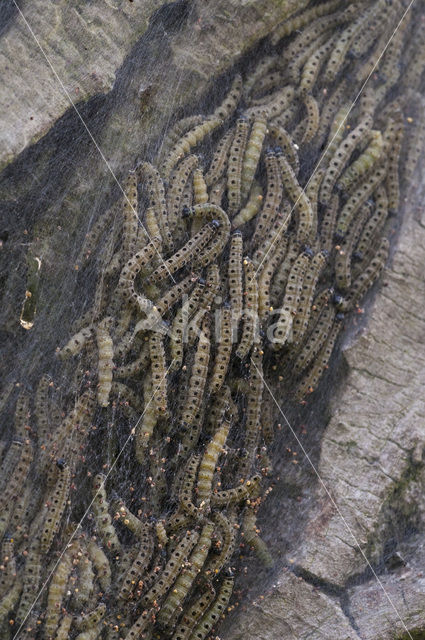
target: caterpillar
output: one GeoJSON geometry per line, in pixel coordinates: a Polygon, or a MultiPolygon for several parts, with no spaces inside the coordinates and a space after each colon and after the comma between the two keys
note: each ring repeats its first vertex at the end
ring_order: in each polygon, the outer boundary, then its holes
{"type": "Polygon", "coordinates": [[[45,622],[44,627],[44,634],[46,638],[52,637],[57,628],[62,610],[62,602],[64,598],[67,586],[72,569],[73,552],[76,550],[72,544],[65,552],[59,562],[53,574],[50,584],[47,599],[47,605],[45,622]]]}
{"type": "Polygon", "coordinates": [[[299,172],[300,164],[296,145],[293,141],[291,135],[281,126],[277,124],[271,124],[268,128],[268,135],[273,138],[276,145],[280,147],[283,151],[296,176],[299,172]]]}
{"type": "Polygon", "coordinates": [[[68,614],[65,614],[60,622],[56,632],[55,640],[68,640],[69,636],[69,633],[73,620],[72,616],[68,614]]]}
{"type": "MultiPolygon", "coordinates": [[[[95,576],[92,562],[88,555],[86,547],[82,540],[80,542],[80,548],[77,555],[79,559],[77,564],[78,572],[78,576],[74,588],[74,599],[78,606],[86,606],[93,596],[95,576]]],[[[80,626],[78,622],[76,626],[80,626]]]]}
{"type": "Polygon", "coordinates": [[[123,188],[122,213],[123,217],[122,228],[122,243],[123,247],[122,251],[124,261],[126,261],[134,254],[138,231],[138,218],[137,213],[138,205],[137,182],[137,174],[131,171],[128,175],[124,183],[123,188]]]}
{"type": "Polygon", "coordinates": [[[352,256],[358,260],[363,260],[371,245],[373,238],[377,236],[382,229],[388,215],[388,202],[387,193],[384,185],[381,183],[374,192],[375,204],[375,210],[366,223],[362,231],[355,250],[352,256]]]}
{"type": "Polygon", "coordinates": [[[370,207],[365,203],[360,209],[355,218],[351,223],[346,235],[336,248],[335,261],[335,281],[337,288],[341,291],[348,289],[351,283],[351,264],[353,251],[353,247],[357,241],[364,223],[370,212],[370,207]]]}
{"type": "Polygon", "coordinates": [[[99,583],[103,592],[107,592],[111,585],[111,568],[107,557],[101,548],[94,540],[90,540],[87,546],[88,553],[96,572],[99,583]]]}
{"type": "Polygon", "coordinates": [[[172,640],[188,640],[189,637],[193,629],[201,617],[214,599],[216,594],[211,584],[208,584],[206,590],[192,603],[184,614],[182,619],[178,624],[176,629],[172,637],[172,640]]]}
{"type": "Polygon", "coordinates": [[[219,491],[214,491],[211,496],[211,507],[214,508],[235,505],[247,499],[258,490],[258,486],[261,480],[261,476],[257,474],[242,484],[233,488],[219,491]]]}
{"type": "Polygon", "coordinates": [[[156,239],[158,243],[158,248],[161,247],[162,249],[162,238],[161,231],[159,226],[155,209],[153,206],[148,206],[145,212],[145,226],[150,237],[156,239]]]}
{"type": "Polygon", "coordinates": [[[236,109],[242,94],[242,86],[243,88],[242,78],[240,74],[236,74],[232,81],[231,86],[228,93],[222,103],[215,110],[212,115],[224,121],[231,117],[236,109]]]}
{"type": "Polygon", "coordinates": [[[170,347],[172,359],[171,368],[174,370],[181,367],[183,356],[183,345],[187,338],[187,326],[189,321],[200,304],[202,294],[206,285],[206,281],[200,277],[191,295],[183,304],[177,312],[173,321],[170,333],[170,347]]]}
{"type": "Polygon", "coordinates": [[[151,282],[157,282],[174,273],[190,262],[193,262],[193,267],[197,265],[202,265],[205,260],[205,254],[204,249],[217,233],[220,227],[220,223],[215,219],[205,225],[175,253],[152,272],[149,277],[151,282]]]}
{"type": "Polygon", "coordinates": [[[274,151],[269,149],[266,153],[265,158],[265,163],[267,180],[266,193],[260,214],[256,219],[256,227],[252,238],[252,242],[257,245],[263,238],[266,233],[269,226],[274,219],[281,203],[282,195],[282,182],[280,174],[278,159],[274,151]]]}
{"type": "Polygon", "coordinates": [[[318,194],[325,171],[323,168],[318,168],[309,180],[305,187],[305,192],[308,199],[310,201],[312,213],[312,221],[309,240],[312,245],[314,245],[317,236],[318,224],[318,194]]]}
{"type": "Polygon", "coordinates": [[[210,385],[212,393],[216,393],[221,389],[229,366],[232,347],[232,309],[227,304],[220,309],[219,335],[213,371],[212,370],[210,385]]]}
{"type": "Polygon", "coordinates": [[[195,483],[196,475],[201,457],[200,453],[196,455],[192,454],[190,457],[184,469],[184,474],[179,493],[179,500],[182,510],[193,517],[198,518],[198,510],[193,501],[193,492],[195,483]]]}
{"type": "Polygon", "coordinates": [[[255,118],[253,128],[253,132],[256,123],[260,119],[265,118],[270,119],[279,116],[284,110],[290,104],[294,97],[294,87],[290,85],[287,85],[267,98],[267,102],[260,105],[250,107],[245,113],[250,119],[255,118]]]}
{"type": "Polygon", "coordinates": [[[212,487],[213,476],[216,468],[219,456],[222,452],[230,430],[230,421],[224,420],[213,436],[213,438],[207,446],[199,466],[197,488],[197,502],[200,508],[205,511],[209,511],[209,506],[212,487]]]}
{"type": "Polygon", "coordinates": [[[247,144],[242,166],[241,181],[241,197],[242,201],[245,201],[250,191],[258,164],[263,144],[267,129],[267,121],[265,116],[260,114],[255,117],[247,144]]]}
{"type": "Polygon", "coordinates": [[[266,260],[271,258],[279,246],[278,239],[281,243],[285,243],[285,237],[284,233],[287,229],[291,222],[291,208],[289,203],[285,203],[279,210],[272,225],[270,225],[264,240],[255,250],[253,257],[253,262],[257,269],[257,273],[262,273],[265,267],[266,260]]]}
{"type": "Polygon", "coordinates": [[[137,462],[142,465],[145,460],[147,447],[152,436],[158,420],[158,414],[155,403],[152,401],[153,397],[152,376],[148,374],[144,377],[143,386],[144,410],[141,418],[136,425],[135,430],[135,454],[137,462]]]}
{"type": "Polygon", "coordinates": [[[198,156],[191,154],[182,160],[171,175],[167,192],[167,205],[169,225],[172,233],[176,232],[183,205],[183,199],[184,191],[186,186],[191,186],[189,179],[191,174],[198,164],[199,160],[198,156]]]}
{"type": "Polygon", "coordinates": [[[195,531],[188,532],[182,538],[170,555],[168,562],[156,581],[149,591],[143,596],[142,600],[143,606],[150,606],[155,599],[158,602],[171,587],[184,565],[191,551],[199,539],[199,534],[195,531]]]}
{"type": "Polygon", "coordinates": [[[229,237],[231,225],[228,216],[222,208],[210,203],[193,206],[189,213],[190,216],[195,218],[206,218],[210,220],[212,225],[216,226],[218,221],[218,230],[211,244],[199,259],[198,264],[203,267],[207,266],[215,260],[221,253],[227,243],[229,237]]]}
{"type": "Polygon", "coordinates": [[[322,309],[315,325],[310,332],[306,330],[307,339],[303,346],[294,363],[293,368],[295,374],[299,374],[310,365],[317,355],[322,347],[328,335],[335,318],[335,309],[331,304],[322,309]]]}
{"type": "Polygon", "coordinates": [[[361,177],[369,171],[377,162],[381,157],[383,149],[383,140],[381,132],[378,130],[370,130],[370,142],[365,150],[345,171],[338,181],[337,186],[339,190],[349,191],[351,186],[361,177]]]}
{"type": "Polygon", "coordinates": [[[225,611],[233,591],[234,581],[234,577],[225,577],[222,583],[216,599],[213,604],[204,615],[194,629],[190,638],[190,640],[203,640],[217,623],[225,611]]]}
{"type": "Polygon", "coordinates": [[[384,179],[385,179],[387,170],[387,165],[385,164],[376,168],[376,171],[369,177],[364,179],[343,207],[337,221],[336,230],[337,237],[342,238],[344,237],[351,222],[359,209],[384,179]]]}
{"type": "Polygon", "coordinates": [[[307,46],[301,50],[293,57],[288,62],[287,67],[288,77],[295,85],[299,85],[301,76],[301,71],[310,58],[317,50],[320,46],[328,40],[328,33],[325,32],[307,46]]]}
{"type": "Polygon", "coordinates": [[[306,95],[312,92],[322,65],[330,53],[337,39],[338,33],[333,36],[327,38],[322,45],[317,48],[312,53],[307,60],[303,68],[298,90],[301,95],[306,95]]]}
{"type": "Polygon", "coordinates": [[[297,15],[293,16],[284,22],[275,29],[271,35],[272,44],[277,44],[279,40],[297,31],[310,24],[314,21],[340,7],[340,3],[339,0],[328,0],[328,1],[310,8],[304,10],[297,15]]]}
{"type": "Polygon", "coordinates": [[[232,341],[237,334],[239,323],[242,315],[243,303],[242,274],[243,239],[240,231],[235,231],[231,237],[228,264],[228,283],[229,297],[232,314],[232,328],[233,330],[232,341]]]}
{"type": "Polygon", "coordinates": [[[292,341],[294,348],[299,344],[306,332],[310,315],[312,304],[314,294],[318,280],[326,263],[327,255],[323,252],[319,252],[312,259],[306,271],[303,281],[296,314],[292,323],[292,341]]]}
{"type": "Polygon", "coordinates": [[[222,124],[222,118],[213,115],[207,118],[201,123],[195,126],[184,134],[172,148],[162,166],[161,172],[165,180],[167,180],[171,172],[180,159],[205,138],[210,133],[222,124]]]}
{"type": "Polygon", "coordinates": [[[166,141],[164,141],[163,148],[168,149],[176,144],[181,137],[189,130],[202,123],[204,116],[200,114],[196,114],[181,119],[175,122],[167,133],[166,141]]]}
{"type": "Polygon", "coordinates": [[[258,80],[255,86],[255,94],[257,97],[260,92],[263,96],[259,98],[251,98],[251,104],[261,104],[265,99],[264,97],[272,91],[275,91],[282,83],[284,79],[284,73],[280,70],[276,69],[271,71],[258,80]]]}
{"type": "Polygon", "coordinates": [[[100,603],[96,608],[91,611],[80,616],[76,619],[75,624],[78,630],[87,630],[92,628],[98,625],[105,615],[106,611],[106,606],[104,603],[100,603]]]}
{"type": "MultiPolygon", "coordinates": [[[[331,95],[327,99],[322,109],[320,116],[319,127],[316,136],[319,145],[322,145],[323,141],[328,129],[331,128],[328,140],[328,145],[332,142],[339,133],[343,134],[344,130],[344,123],[348,116],[350,109],[350,105],[344,105],[341,109],[341,99],[345,96],[347,89],[347,80],[342,80],[336,87],[331,95]]],[[[326,157],[330,157],[333,153],[326,151],[326,157]]],[[[340,140],[335,144],[338,146],[340,140]]],[[[323,162],[323,155],[320,161],[323,162]]]]}
{"type": "Polygon", "coordinates": [[[210,187],[222,179],[226,175],[230,150],[234,136],[235,130],[231,129],[227,132],[226,132],[218,143],[212,157],[209,168],[205,175],[205,179],[206,185],[210,187]]]}
{"type": "Polygon", "coordinates": [[[269,327],[268,333],[273,349],[277,350],[283,347],[286,342],[291,343],[293,338],[292,332],[293,318],[299,303],[304,277],[309,261],[309,255],[304,252],[297,258],[292,267],[289,274],[281,309],[279,311],[279,317],[277,323],[269,327]]]}
{"type": "Polygon", "coordinates": [[[266,545],[259,535],[256,522],[256,515],[254,509],[248,506],[245,510],[242,523],[242,530],[244,543],[246,543],[251,549],[252,547],[258,557],[267,569],[273,567],[274,563],[273,559],[266,545]]]}
{"type": "Polygon", "coordinates": [[[310,94],[304,96],[303,100],[307,113],[307,119],[306,128],[303,136],[301,142],[303,144],[307,144],[311,142],[314,138],[317,132],[319,125],[319,116],[320,118],[319,106],[315,98],[310,94]]]}
{"type": "Polygon", "coordinates": [[[287,191],[299,215],[297,233],[297,240],[301,243],[307,241],[310,236],[313,215],[311,205],[304,191],[299,184],[292,168],[283,153],[279,153],[278,157],[282,173],[282,177],[285,190],[287,191]]]}
{"type": "Polygon", "coordinates": [[[279,306],[279,301],[282,297],[282,293],[285,289],[290,271],[300,252],[300,246],[294,235],[288,235],[288,247],[284,258],[281,263],[279,268],[272,280],[272,283],[270,291],[270,300],[273,308],[279,306]]]}
{"type": "Polygon", "coordinates": [[[158,622],[164,627],[166,627],[172,615],[182,604],[189,592],[195,579],[200,572],[206,560],[211,544],[214,527],[213,522],[207,522],[203,527],[201,533],[184,571],[180,573],[172,589],[165,602],[158,613],[158,622]]]}
{"type": "Polygon", "coordinates": [[[248,222],[257,215],[261,208],[263,197],[262,187],[254,180],[247,203],[232,220],[232,227],[236,229],[248,222]]]}
{"type": "Polygon", "coordinates": [[[352,309],[363,296],[373,283],[379,276],[384,267],[385,263],[388,258],[389,247],[389,243],[388,239],[384,237],[381,241],[377,251],[365,270],[359,275],[352,285],[341,307],[341,310],[345,312],[352,309]]]}
{"type": "Polygon", "coordinates": [[[236,355],[241,359],[246,357],[254,344],[258,339],[258,286],[255,269],[253,263],[249,257],[245,257],[243,261],[245,286],[244,297],[243,322],[242,335],[238,346],[236,350],[236,355]]]}
{"type": "Polygon", "coordinates": [[[332,249],[336,224],[336,220],[339,209],[339,198],[338,194],[333,194],[330,202],[326,207],[322,219],[320,227],[320,233],[321,245],[324,251],[330,253],[332,249]]]}
{"type": "Polygon", "coordinates": [[[214,300],[219,293],[221,284],[220,274],[217,263],[212,263],[207,270],[207,281],[200,301],[199,310],[190,323],[188,329],[188,339],[189,345],[193,345],[199,335],[201,324],[205,321],[207,321],[207,312],[209,311],[214,300]]]}
{"type": "Polygon", "coordinates": [[[113,357],[113,344],[112,339],[107,329],[107,320],[103,320],[96,328],[96,335],[98,351],[98,393],[97,391],[98,404],[102,407],[107,407],[109,404],[109,399],[112,383],[112,371],[114,366],[113,357]]]}
{"type": "Polygon", "coordinates": [[[156,332],[152,332],[149,338],[149,344],[151,363],[151,371],[153,396],[152,401],[155,407],[158,416],[163,416],[167,415],[167,370],[166,365],[164,344],[162,336],[156,332]]]}
{"type": "Polygon", "coordinates": [[[94,477],[93,488],[93,492],[92,509],[98,533],[106,549],[111,553],[120,553],[121,546],[110,516],[108,509],[108,505],[105,488],[105,476],[98,474],[94,477]]]}
{"type": "Polygon", "coordinates": [[[242,174],[243,160],[247,145],[249,130],[249,120],[245,117],[239,117],[236,123],[235,133],[229,151],[227,178],[228,211],[231,216],[235,215],[239,211],[241,204],[241,192],[242,174]]]}
{"type": "Polygon", "coordinates": [[[16,402],[14,418],[14,429],[15,437],[20,440],[24,440],[28,437],[28,433],[31,429],[28,423],[30,415],[29,396],[25,391],[21,391],[19,394],[16,402]]]}
{"type": "Polygon", "coordinates": [[[389,213],[393,214],[397,213],[399,206],[399,161],[404,132],[403,121],[396,122],[394,135],[392,137],[391,152],[389,155],[385,184],[387,192],[389,213]]]}
{"type": "Polygon", "coordinates": [[[33,459],[33,445],[30,439],[27,438],[24,442],[13,441],[9,450],[18,451],[19,455],[15,458],[15,456],[11,455],[4,470],[8,469],[11,461],[14,457],[14,464],[10,471],[10,475],[5,478],[5,483],[0,500],[0,509],[13,504],[20,492],[21,488],[24,484],[30,469],[33,459]]]}
{"type": "Polygon", "coordinates": [[[155,616],[156,614],[155,607],[148,610],[143,611],[129,630],[125,637],[125,640],[139,640],[139,638],[144,638],[147,640],[151,637],[151,633],[149,633],[149,628],[155,621],[155,616]],[[146,630],[148,633],[146,634],[146,630]]]}
{"type": "Polygon", "coordinates": [[[154,550],[154,539],[151,527],[147,524],[143,524],[140,532],[138,536],[140,540],[137,554],[131,565],[124,576],[121,588],[119,592],[119,598],[124,599],[129,598],[131,593],[140,577],[143,575],[150,563],[154,550]]]}
{"type": "Polygon", "coordinates": [[[313,392],[317,385],[324,371],[327,367],[331,355],[337,338],[342,326],[343,314],[337,314],[336,318],[324,343],[317,355],[311,368],[302,379],[298,385],[295,392],[295,398],[300,401],[308,394],[313,392]]]}
{"type": "Polygon", "coordinates": [[[212,557],[207,561],[205,569],[205,574],[213,577],[220,573],[224,566],[228,564],[233,554],[236,542],[237,531],[234,525],[233,519],[229,519],[222,511],[216,511],[211,514],[211,518],[222,534],[222,542],[220,546],[220,552],[216,557],[212,557]]]}
{"type": "Polygon", "coordinates": [[[123,500],[122,500],[117,496],[115,496],[111,503],[111,507],[114,513],[114,520],[121,523],[139,539],[144,531],[144,525],[142,521],[128,509],[123,500]]]}
{"type": "Polygon", "coordinates": [[[210,331],[208,326],[205,322],[199,335],[198,347],[196,351],[190,379],[185,405],[182,414],[182,423],[186,429],[190,430],[191,426],[196,422],[203,398],[208,369],[210,354],[210,331]]]}
{"type": "Polygon", "coordinates": [[[63,359],[68,358],[66,357],[77,355],[84,348],[88,341],[92,339],[95,335],[95,327],[91,325],[83,328],[71,338],[65,346],[60,350],[58,352],[59,357],[63,359]]]}
{"type": "Polygon", "coordinates": [[[221,180],[213,184],[210,189],[209,198],[209,202],[213,205],[221,207],[223,198],[226,188],[226,183],[224,179],[221,180]]]}
{"type": "Polygon", "coordinates": [[[386,27],[390,17],[393,12],[393,8],[386,3],[386,0],[380,0],[375,3],[375,9],[372,15],[368,16],[368,20],[364,24],[364,28],[358,33],[356,38],[351,45],[349,53],[351,57],[357,58],[367,53],[373,41],[375,41],[380,34],[386,27]]]}
{"type": "Polygon", "coordinates": [[[320,201],[322,205],[326,205],[330,199],[332,191],[344,166],[356,147],[363,142],[363,140],[369,136],[371,119],[367,116],[365,120],[361,121],[354,130],[349,133],[342,141],[339,145],[331,159],[322,183],[320,193],[320,201]]]}
{"type": "Polygon", "coordinates": [[[194,204],[204,204],[208,202],[208,198],[207,187],[206,183],[202,169],[196,168],[193,173],[193,184],[194,200],[194,204]]]}
{"type": "Polygon", "coordinates": [[[126,263],[121,271],[117,289],[118,296],[122,298],[126,294],[130,299],[135,298],[137,301],[137,296],[134,285],[135,280],[138,274],[152,259],[156,254],[158,250],[158,242],[156,239],[152,239],[143,249],[133,255],[126,263]]]}
{"type": "Polygon", "coordinates": [[[66,506],[70,489],[71,477],[71,471],[69,466],[60,458],[56,464],[60,471],[56,484],[46,504],[45,515],[43,526],[40,536],[40,549],[42,554],[46,554],[49,550],[60,525],[61,518],[66,506]]]}

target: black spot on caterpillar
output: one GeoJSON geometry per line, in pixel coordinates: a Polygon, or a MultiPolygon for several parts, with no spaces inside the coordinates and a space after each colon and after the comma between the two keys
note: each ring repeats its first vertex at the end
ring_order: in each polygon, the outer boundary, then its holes
{"type": "Polygon", "coordinates": [[[225,612],[233,590],[234,581],[234,577],[224,578],[217,597],[217,598],[213,604],[201,619],[193,631],[191,637],[195,640],[203,640],[209,633],[213,627],[217,624],[221,617],[225,612]]]}
{"type": "Polygon", "coordinates": [[[243,261],[245,289],[244,294],[243,323],[242,336],[236,351],[236,355],[242,359],[246,357],[254,344],[258,341],[258,333],[259,329],[258,324],[258,284],[255,269],[253,264],[249,257],[245,257],[243,261]]]}
{"type": "Polygon", "coordinates": [[[229,150],[229,154],[227,176],[227,185],[228,207],[229,215],[233,216],[239,211],[241,204],[241,184],[243,160],[247,144],[249,131],[249,121],[244,117],[237,120],[235,132],[232,143],[229,150]]]}

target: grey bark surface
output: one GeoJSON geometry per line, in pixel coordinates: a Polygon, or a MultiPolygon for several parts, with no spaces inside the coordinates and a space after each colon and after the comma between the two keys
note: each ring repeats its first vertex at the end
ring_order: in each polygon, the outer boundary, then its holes
{"type": "MultiPolygon", "coordinates": [[[[343,384],[333,387],[330,407],[319,411],[321,435],[311,436],[307,449],[321,481],[308,464],[283,469],[284,485],[300,498],[277,497],[267,517],[278,517],[280,522],[264,520],[263,529],[289,530],[283,546],[277,532],[281,569],[261,579],[264,589],[251,606],[242,606],[231,616],[222,635],[226,640],[287,638],[335,640],[404,638],[407,630],[414,634],[425,633],[424,611],[425,479],[423,455],[425,432],[423,389],[425,382],[425,338],[423,308],[425,296],[425,219],[417,206],[407,202],[392,261],[385,271],[380,289],[360,330],[354,326],[344,347],[343,384]],[[398,550],[402,559],[394,568],[387,559],[398,550]]],[[[0,94],[1,129],[0,152],[0,197],[5,203],[5,226],[10,229],[10,240],[4,246],[1,259],[6,305],[2,311],[3,334],[7,339],[3,357],[4,380],[35,379],[40,371],[53,368],[52,354],[82,310],[90,291],[80,291],[75,266],[78,251],[91,220],[118,198],[119,189],[98,150],[88,136],[24,22],[15,13],[1,35],[0,77],[4,80],[0,94]],[[19,313],[26,290],[26,254],[42,257],[43,277],[34,329],[26,333],[19,324],[19,313]]],[[[53,2],[38,0],[19,5],[67,90],[71,93],[118,181],[134,164],[137,157],[156,153],[154,143],[173,114],[196,104],[203,106],[212,86],[220,93],[218,78],[231,69],[276,23],[302,4],[261,0],[194,1],[179,27],[165,34],[166,22],[150,22],[151,15],[165,2],[53,2]]]]}

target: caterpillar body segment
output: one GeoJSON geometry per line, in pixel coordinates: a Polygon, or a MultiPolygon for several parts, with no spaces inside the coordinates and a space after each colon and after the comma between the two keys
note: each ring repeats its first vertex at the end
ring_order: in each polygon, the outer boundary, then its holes
{"type": "Polygon", "coordinates": [[[270,150],[266,153],[265,162],[267,177],[267,184],[266,193],[260,214],[256,219],[256,226],[252,241],[255,244],[260,243],[267,232],[267,230],[277,213],[282,199],[282,182],[280,172],[279,163],[276,154],[270,150]]]}
{"type": "Polygon", "coordinates": [[[213,604],[204,615],[194,629],[188,640],[203,640],[209,634],[211,630],[219,621],[221,617],[225,612],[233,591],[234,581],[234,577],[228,577],[223,580],[217,597],[213,604]]]}
{"type": "Polygon", "coordinates": [[[192,586],[195,579],[200,572],[205,562],[211,545],[214,526],[212,522],[207,522],[203,527],[201,533],[194,549],[190,556],[187,566],[179,575],[170,593],[158,614],[158,621],[163,627],[167,626],[173,613],[181,606],[188,594],[192,586]]]}
{"type": "Polygon", "coordinates": [[[261,208],[263,200],[263,192],[261,186],[254,180],[247,203],[232,220],[232,228],[237,229],[247,223],[258,214],[261,208]]]}
{"type": "Polygon", "coordinates": [[[224,382],[229,365],[232,348],[232,310],[229,306],[225,306],[220,309],[219,333],[215,360],[210,382],[211,392],[216,393],[220,390],[224,382]]]}
{"type": "Polygon", "coordinates": [[[245,152],[247,145],[250,126],[249,122],[246,117],[241,117],[237,120],[235,132],[229,151],[227,178],[228,211],[230,216],[234,216],[239,210],[241,206],[241,195],[242,173],[243,161],[245,152]]]}
{"type": "Polygon", "coordinates": [[[201,142],[207,135],[222,124],[222,118],[213,115],[191,129],[181,137],[173,147],[162,165],[161,172],[165,179],[167,180],[171,172],[178,162],[185,154],[189,153],[191,149],[201,142]]]}
{"type": "Polygon", "coordinates": [[[212,483],[219,456],[222,452],[230,430],[230,421],[224,419],[223,422],[216,431],[206,449],[199,466],[197,488],[197,500],[199,507],[205,511],[209,511],[209,506],[212,488],[212,483]]]}
{"type": "Polygon", "coordinates": [[[233,129],[230,129],[221,139],[216,148],[213,155],[209,168],[204,177],[207,186],[210,187],[225,177],[227,170],[229,158],[229,154],[235,133],[233,129]]]}
{"type": "Polygon", "coordinates": [[[254,344],[258,341],[258,284],[254,264],[247,256],[243,261],[245,286],[244,296],[243,321],[243,326],[241,339],[236,350],[236,355],[242,359],[246,357],[254,344]]]}
{"type": "Polygon", "coordinates": [[[247,144],[242,166],[241,183],[241,197],[242,201],[245,201],[250,191],[258,164],[263,144],[267,129],[267,122],[266,117],[262,115],[258,115],[254,120],[249,138],[247,144]]]}

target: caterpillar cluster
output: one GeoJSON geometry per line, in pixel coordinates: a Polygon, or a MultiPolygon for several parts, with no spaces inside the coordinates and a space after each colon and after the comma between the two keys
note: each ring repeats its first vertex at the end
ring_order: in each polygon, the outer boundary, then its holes
{"type": "Polygon", "coordinates": [[[403,1],[348,3],[332,0],[311,6],[277,27],[271,37],[270,55],[233,80],[222,102],[210,114],[190,116],[175,123],[164,140],[160,157],[142,161],[127,176],[122,201],[95,223],[80,252],[80,273],[96,251],[104,229],[110,229],[92,306],[75,324],[73,335],[57,354],[73,364],[74,405],[59,411],[51,379],[43,375],[33,396],[23,390],[17,398],[13,439],[4,446],[0,473],[1,513],[0,636],[54,640],[130,640],[143,639],[204,640],[228,609],[240,554],[253,551],[268,568],[274,561],[259,533],[255,518],[267,491],[271,470],[267,455],[274,442],[273,418],[263,410],[264,382],[283,380],[287,401],[311,402],[350,313],[354,312],[387,263],[391,217],[399,210],[401,153],[409,180],[417,164],[424,134],[422,87],[423,56],[413,57],[408,88],[400,71],[416,40],[424,41],[420,28],[408,40],[406,27],[390,42],[376,70],[374,66],[404,12],[403,1]],[[101,452],[93,466],[87,466],[86,455],[93,445],[101,452]],[[358,100],[351,105],[370,70],[376,71],[358,100]],[[38,593],[50,573],[47,587],[38,593]]]}

